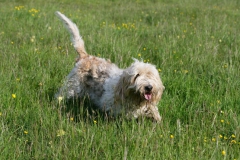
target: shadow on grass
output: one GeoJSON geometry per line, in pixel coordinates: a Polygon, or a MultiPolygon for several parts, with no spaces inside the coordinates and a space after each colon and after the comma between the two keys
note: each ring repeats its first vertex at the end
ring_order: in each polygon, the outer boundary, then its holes
{"type": "Polygon", "coordinates": [[[113,121],[115,118],[108,115],[109,114],[105,112],[101,112],[97,107],[92,104],[88,97],[84,97],[83,99],[73,98],[68,100],[64,102],[59,103],[58,105],[60,108],[62,114],[67,115],[67,117],[72,118],[73,118],[74,121],[77,122],[83,121],[87,123],[94,123],[97,119],[97,121],[101,120],[106,122],[113,121]]]}
{"type": "Polygon", "coordinates": [[[111,116],[108,112],[103,112],[98,109],[90,100],[88,96],[86,96],[82,99],[76,98],[65,100],[64,99],[60,102],[56,97],[55,99],[55,93],[53,89],[51,89],[48,95],[49,95],[49,100],[55,104],[61,112],[62,116],[66,117],[70,119],[72,118],[74,122],[78,123],[80,122],[84,122],[89,124],[93,124],[98,121],[100,120],[105,123],[114,122],[121,126],[124,120],[127,124],[131,125],[133,121],[133,123],[141,124],[145,121],[156,122],[151,119],[145,118],[147,117],[142,117],[137,119],[133,118],[132,120],[128,119],[123,115],[120,115],[116,117],[111,116]]]}
{"type": "Polygon", "coordinates": [[[78,98],[65,99],[61,100],[61,102],[55,97],[56,91],[57,90],[53,87],[48,89],[47,93],[49,101],[61,111],[62,116],[70,118],[73,118],[73,121],[77,122],[77,123],[81,121],[88,123],[94,123],[95,119],[97,121],[101,120],[107,123],[107,122],[111,122],[117,119],[123,119],[119,117],[118,118],[110,116],[107,112],[103,112],[98,109],[90,100],[88,96],[86,96],[83,98],[82,99],[78,98]]]}

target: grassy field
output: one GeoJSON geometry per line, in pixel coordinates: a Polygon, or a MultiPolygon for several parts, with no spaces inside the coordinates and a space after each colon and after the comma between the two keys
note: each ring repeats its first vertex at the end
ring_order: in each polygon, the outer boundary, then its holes
{"type": "Polygon", "coordinates": [[[209,1],[185,0],[136,0],[130,1],[102,0],[98,1],[90,0],[80,1],[64,0],[0,0],[0,7],[0,140],[0,159],[157,159],[162,160],[178,159],[199,160],[214,159],[240,160],[240,36],[240,1],[234,0],[213,0],[209,1]],[[122,68],[129,66],[132,62],[132,57],[152,63],[156,65],[166,88],[159,106],[159,110],[163,120],[160,126],[147,120],[139,121],[127,121],[122,118],[110,121],[106,121],[96,114],[87,114],[83,109],[82,104],[78,104],[79,108],[71,109],[63,102],[59,102],[53,98],[54,94],[63,83],[65,77],[73,67],[74,61],[77,56],[70,41],[69,34],[53,12],[59,10],[73,20],[78,26],[85,42],[88,54],[108,58],[122,68]]]}

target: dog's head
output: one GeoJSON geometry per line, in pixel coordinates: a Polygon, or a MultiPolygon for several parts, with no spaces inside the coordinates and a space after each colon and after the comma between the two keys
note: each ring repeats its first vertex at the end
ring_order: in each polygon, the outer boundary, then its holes
{"type": "MultiPolygon", "coordinates": [[[[158,71],[155,66],[150,64],[141,62],[137,60],[135,60],[135,61],[129,68],[125,69],[119,81],[119,83],[116,89],[116,91],[118,95],[123,102],[126,101],[129,103],[134,103],[131,105],[138,106],[142,106],[147,104],[151,104],[151,106],[156,106],[159,101],[160,101],[164,88],[164,87],[160,78],[158,71]]],[[[155,119],[160,119],[153,115],[157,115],[158,111],[156,108],[152,107],[147,107],[147,108],[145,116],[148,117],[152,117],[155,119]]],[[[144,115],[144,112],[141,112],[141,115],[144,115]]]]}
{"type": "Polygon", "coordinates": [[[135,61],[130,67],[125,70],[122,76],[120,81],[122,81],[122,87],[124,90],[124,95],[129,97],[133,97],[141,99],[141,101],[152,102],[158,102],[161,98],[164,88],[158,72],[155,66],[151,65],[152,64],[145,63],[135,60],[135,61]]]}

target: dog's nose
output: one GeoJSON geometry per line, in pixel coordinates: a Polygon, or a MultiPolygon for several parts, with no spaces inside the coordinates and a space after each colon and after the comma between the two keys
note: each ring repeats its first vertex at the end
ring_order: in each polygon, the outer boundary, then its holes
{"type": "Polygon", "coordinates": [[[146,87],[145,85],[145,90],[147,91],[151,91],[153,87],[151,85],[147,85],[146,87]]]}

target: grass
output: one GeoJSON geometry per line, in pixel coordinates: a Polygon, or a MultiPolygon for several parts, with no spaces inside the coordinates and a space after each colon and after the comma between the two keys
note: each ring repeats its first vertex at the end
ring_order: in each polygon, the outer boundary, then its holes
{"type": "Polygon", "coordinates": [[[33,1],[27,0],[15,1],[1,0],[0,5],[0,45],[1,51],[0,78],[0,159],[161,159],[240,159],[239,149],[240,145],[240,106],[240,93],[239,89],[240,79],[240,55],[239,51],[240,41],[239,35],[240,21],[240,2],[233,0],[210,1],[178,0],[168,1],[164,0],[104,1],[73,1],[61,0],[33,1]],[[121,118],[114,121],[105,121],[100,116],[86,114],[81,107],[68,111],[65,103],[54,100],[53,96],[63,82],[64,77],[69,73],[73,66],[76,55],[70,41],[69,35],[61,23],[54,14],[58,9],[73,20],[78,26],[85,42],[88,53],[110,59],[119,66],[124,68],[130,65],[133,57],[155,64],[159,70],[161,77],[166,88],[159,106],[159,110],[163,118],[161,125],[154,124],[147,120],[138,122],[125,120],[121,118]]]}

